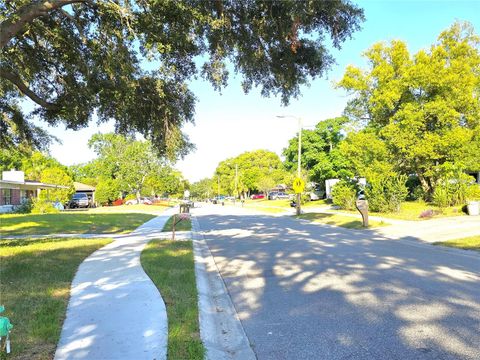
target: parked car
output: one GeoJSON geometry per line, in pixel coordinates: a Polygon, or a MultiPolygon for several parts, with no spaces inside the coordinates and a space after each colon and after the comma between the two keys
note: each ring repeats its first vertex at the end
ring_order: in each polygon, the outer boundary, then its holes
{"type": "Polygon", "coordinates": [[[308,197],[310,201],[314,201],[322,199],[325,197],[325,190],[318,189],[314,189],[307,193],[307,197],[308,197]]]}
{"type": "Polygon", "coordinates": [[[270,200],[285,199],[289,199],[290,197],[289,195],[283,192],[279,192],[275,191],[269,193],[268,198],[270,200]]]}
{"type": "Polygon", "coordinates": [[[147,205],[151,205],[153,204],[151,200],[149,198],[145,197],[140,197],[140,201],[139,201],[136,199],[131,199],[126,201],[125,204],[128,205],[143,204],[147,205]]]}
{"type": "Polygon", "coordinates": [[[212,203],[215,204],[221,203],[223,204],[225,200],[225,196],[218,196],[212,199],[212,203]]]}
{"type": "Polygon", "coordinates": [[[265,198],[265,194],[254,194],[249,197],[253,200],[258,199],[263,199],[265,198]]]}
{"type": "Polygon", "coordinates": [[[66,208],[88,208],[90,205],[89,199],[87,194],[83,193],[75,193],[72,198],[67,204],[66,208]]]}

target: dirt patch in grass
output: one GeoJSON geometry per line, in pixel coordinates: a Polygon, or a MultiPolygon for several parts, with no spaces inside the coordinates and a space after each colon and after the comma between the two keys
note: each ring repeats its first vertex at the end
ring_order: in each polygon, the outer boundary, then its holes
{"type": "Polygon", "coordinates": [[[0,240],[0,247],[0,302],[6,306],[5,316],[9,317],[14,327],[11,334],[12,352],[7,359],[52,359],[60,334],[70,294],[71,283],[79,265],[89,254],[112,241],[108,239],[44,239],[40,240],[32,239],[0,240]]]}
{"type": "Polygon", "coordinates": [[[192,241],[165,241],[155,240],[149,243],[141,255],[141,263],[146,272],[158,288],[166,304],[168,320],[168,359],[172,360],[191,359],[203,359],[205,351],[199,335],[198,308],[198,299],[194,267],[192,241]]]}

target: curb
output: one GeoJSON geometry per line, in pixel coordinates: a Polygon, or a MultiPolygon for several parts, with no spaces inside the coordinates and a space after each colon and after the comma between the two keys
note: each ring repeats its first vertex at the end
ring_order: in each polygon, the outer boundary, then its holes
{"type": "Polygon", "coordinates": [[[206,350],[206,359],[213,360],[232,359],[245,360],[256,359],[256,356],[250,345],[249,341],[221,276],[206,242],[200,230],[198,220],[192,215],[192,237],[193,244],[198,295],[200,331],[201,338],[206,350]]]}

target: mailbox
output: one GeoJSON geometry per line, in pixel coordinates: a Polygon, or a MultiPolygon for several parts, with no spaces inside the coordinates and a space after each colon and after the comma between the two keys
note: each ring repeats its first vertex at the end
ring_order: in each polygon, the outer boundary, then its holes
{"type": "Polygon", "coordinates": [[[368,227],[368,201],[363,199],[358,199],[356,202],[356,206],[357,210],[361,213],[363,221],[363,225],[364,227],[368,227]]]}

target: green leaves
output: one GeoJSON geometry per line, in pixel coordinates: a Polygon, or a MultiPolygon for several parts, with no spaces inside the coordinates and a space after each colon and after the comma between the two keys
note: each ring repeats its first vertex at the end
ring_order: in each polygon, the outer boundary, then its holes
{"type": "MultiPolygon", "coordinates": [[[[371,143],[386,147],[393,170],[408,174],[417,174],[421,180],[424,189],[430,196],[435,186],[434,172],[437,166],[450,162],[460,165],[465,169],[475,170],[480,169],[480,156],[473,160],[472,149],[479,150],[478,134],[480,127],[480,101],[478,93],[480,86],[480,42],[471,25],[464,23],[455,23],[452,27],[442,33],[435,44],[428,50],[422,50],[413,56],[409,54],[405,44],[399,41],[394,41],[389,44],[376,44],[365,53],[370,65],[368,71],[350,67],[338,85],[354,94],[355,98],[349,103],[346,112],[352,119],[367,125],[379,139],[370,139],[371,143]]],[[[357,163],[354,167],[360,172],[365,173],[364,164],[357,163]]],[[[346,145],[345,150],[351,153],[356,151],[346,145]]],[[[352,163],[357,161],[350,158],[352,163]]]]}
{"type": "MultiPolygon", "coordinates": [[[[340,173],[346,166],[346,160],[343,155],[336,149],[344,137],[344,128],[348,120],[346,117],[337,117],[339,118],[327,119],[319,122],[316,126],[314,130],[302,130],[301,159],[302,168],[306,169],[310,180],[322,183],[325,179],[338,177],[340,173]]],[[[289,140],[289,146],[283,150],[283,154],[285,157],[285,167],[289,170],[294,170],[297,168],[298,152],[298,136],[289,140]]]]}
{"type": "Polygon", "coordinates": [[[300,94],[300,87],[326,72],[334,61],[323,43],[327,34],[337,48],[358,29],[364,18],[362,10],[347,0],[325,1],[182,1],[128,1],[52,0],[37,2],[13,0],[0,3],[0,27],[2,54],[0,65],[0,109],[4,115],[0,119],[2,132],[1,145],[13,147],[25,141],[36,148],[46,145],[41,130],[30,123],[29,115],[36,115],[50,125],[64,125],[71,130],[86,127],[95,112],[100,122],[115,119],[117,131],[125,135],[137,132],[152,142],[159,155],[174,159],[184,156],[192,147],[181,129],[184,124],[193,121],[195,98],[186,85],[199,74],[218,89],[226,85],[228,77],[227,64],[231,62],[236,72],[243,75],[243,89],[248,92],[252,87],[259,87],[263,96],[279,95],[284,104],[300,94]],[[22,111],[16,103],[26,96],[36,104],[32,114],[22,111]],[[147,59],[155,70],[147,73],[142,68],[147,59]],[[198,70],[194,60],[205,59],[198,70]]]}

